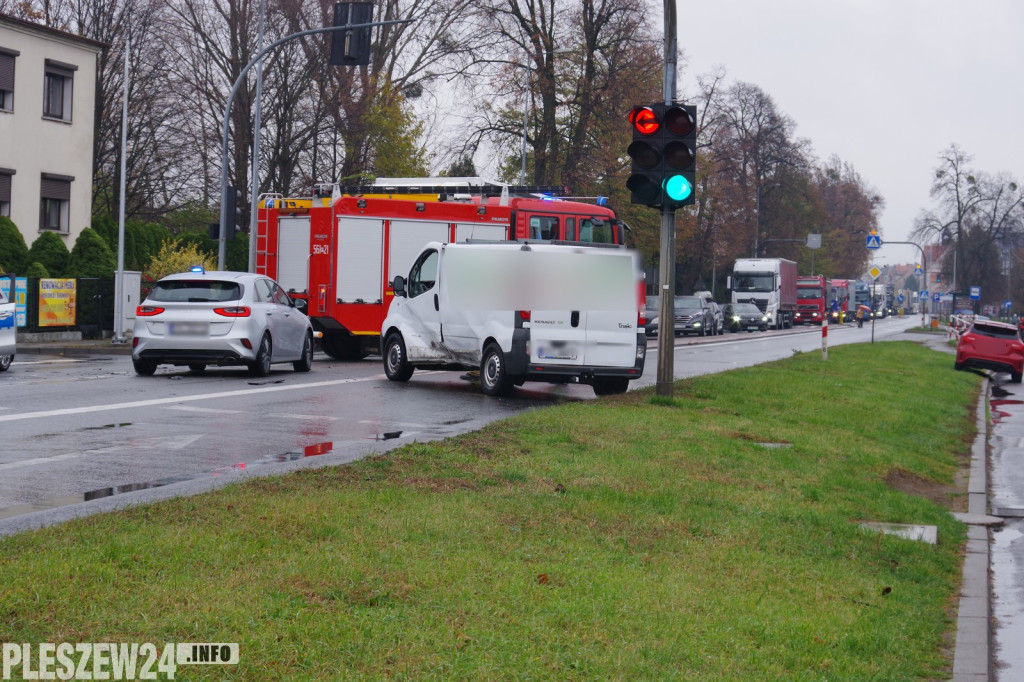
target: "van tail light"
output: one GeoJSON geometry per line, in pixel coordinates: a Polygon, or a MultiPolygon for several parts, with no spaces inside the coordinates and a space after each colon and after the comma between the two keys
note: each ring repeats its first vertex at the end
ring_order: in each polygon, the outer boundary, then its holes
{"type": "Polygon", "coordinates": [[[531,320],[531,311],[525,310],[519,310],[518,313],[521,319],[528,322],[531,320]]]}
{"type": "Polygon", "coordinates": [[[1024,351],[1024,344],[1017,342],[1011,342],[1009,345],[1009,350],[1016,352],[1020,352],[1024,351]]]}
{"type": "Polygon", "coordinates": [[[250,316],[251,312],[250,308],[246,306],[241,306],[239,307],[232,307],[214,308],[214,312],[219,315],[227,317],[246,317],[250,316]]]}
{"type": "Polygon", "coordinates": [[[166,308],[151,306],[141,305],[136,308],[136,315],[140,317],[152,316],[160,314],[164,312],[166,308]]]}
{"type": "Polygon", "coordinates": [[[637,324],[638,328],[646,325],[646,304],[645,281],[640,279],[637,283],[637,299],[638,311],[637,324]]]}

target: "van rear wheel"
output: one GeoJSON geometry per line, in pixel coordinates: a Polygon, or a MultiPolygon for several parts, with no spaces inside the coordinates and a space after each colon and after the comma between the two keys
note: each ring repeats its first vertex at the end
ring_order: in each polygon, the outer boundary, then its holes
{"type": "Polygon", "coordinates": [[[481,362],[480,377],[480,382],[482,390],[486,395],[493,396],[507,395],[511,390],[514,383],[508,377],[503,353],[497,345],[492,343],[485,348],[481,362]]]}
{"type": "Polygon", "coordinates": [[[595,395],[599,396],[614,395],[625,393],[628,389],[629,379],[622,377],[608,377],[610,378],[594,379],[592,385],[595,395]]]}

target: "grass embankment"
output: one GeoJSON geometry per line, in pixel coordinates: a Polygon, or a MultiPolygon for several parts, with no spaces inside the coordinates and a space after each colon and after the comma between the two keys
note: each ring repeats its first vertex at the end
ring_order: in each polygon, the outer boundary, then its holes
{"type": "Polygon", "coordinates": [[[351,465],[247,482],[204,496],[159,503],[0,540],[0,641],[241,642],[241,665],[178,668],[179,679],[505,678],[578,679],[912,679],[948,677],[964,528],[948,512],[964,502],[957,476],[968,454],[979,378],[952,370],[952,358],[907,342],[834,347],[826,363],[814,352],[762,366],[677,382],[674,399],[655,398],[650,390],[522,414],[465,437],[411,446],[351,465]],[[860,529],[857,520],[936,524],[940,544],[932,546],[860,529]]]}

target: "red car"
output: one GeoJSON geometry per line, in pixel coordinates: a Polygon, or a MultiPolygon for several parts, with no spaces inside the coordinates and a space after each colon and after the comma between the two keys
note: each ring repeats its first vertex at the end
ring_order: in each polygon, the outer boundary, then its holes
{"type": "Polygon", "coordinates": [[[967,330],[959,337],[955,365],[955,369],[977,368],[1010,373],[1012,382],[1021,383],[1024,372],[1024,343],[1016,326],[1009,324],[986,320],[975,320],[967,330]]]}

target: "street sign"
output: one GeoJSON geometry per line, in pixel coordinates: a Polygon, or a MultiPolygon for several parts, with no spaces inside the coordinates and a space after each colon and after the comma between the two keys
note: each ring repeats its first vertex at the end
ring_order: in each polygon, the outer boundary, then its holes
{"type": "Polygon", "coordinates": [[[867,272],[871,275],[872,279],[876,279],[882,274],[880,269],[874,266],[867,272]]]}
{"type": "Polygon", "coordinates": [[[925,300],[928,298],[928,292],[927,290],[923,290],[919,292],[919,295],[920,299],[925,300]]]}
{"type": "Polygon", "coordinates": [[[1012,300],[1008,299],[1004,301],[1003,306],[1006,308],[1011,308],[1012,306],[1012,300]]]}
{"type": "Polygon", "coordinates": [[[880,248],[882,244],[881,238],[876,234],[869,234],[866,238],[866,248],[870,250],[875,250],[880,248]]]}
{"type": "Polygon", "coordinates": [[[900,292],[897,297],[898,302],[902,303],[904,300],[904,296],[902,292],[900,292]]]}
{"type": "Polygon", "coordinates": [[[940,292],[935,292],[933,295],[933,302],[937,302],[936,303],[940,301],[941,296],[940,292]]]}
{"type": "Polygon", "coordinates": [[[922,268],[920,264],[916,264],[915,267],[914,274],[916,275],[920,275],[923,273],[922,268]]]}
{"type": "Polygon", "coordinates": [[[970,289],[970,300],[980,300],[980,287],[976,286],[972,286],[970,289]]]}

